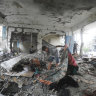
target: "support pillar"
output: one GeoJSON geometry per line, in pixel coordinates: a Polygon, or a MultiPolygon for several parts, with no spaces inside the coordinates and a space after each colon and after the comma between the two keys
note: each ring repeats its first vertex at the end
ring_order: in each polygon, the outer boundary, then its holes
{"type": "Polygon", "coordinates": [[[37,43],[38,41],[37,46],[38,53],[41,53],[42,49],[42,35],[43,34],[39,33],[37,39],[37,43]]]}
{"type": "Polygon", "coordinates": [[[83,37],[84,27],[82,27],[80,32],[81,40],[80,53],[81,58],[83,54],[83,45],[84,45],[83,41],[83,37]]]}
{"type": "Polygon", "coordinates": [[[31,34],[31,48],[33,44],[32,43],[32,31],[31,34]]]}

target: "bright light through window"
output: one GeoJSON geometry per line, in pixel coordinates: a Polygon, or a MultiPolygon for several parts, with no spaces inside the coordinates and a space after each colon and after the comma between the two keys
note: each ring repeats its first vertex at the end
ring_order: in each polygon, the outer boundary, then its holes
{"type": "Polygon", "coordinates": [[[95,42],[96,38],[96,28],[92,28],[92,29],[85,31],[83,36],[84,38],[83,37],[84,41],[84,46],[87,47],[91,47],[92,50],[92,46],[95,42]]]}
{"type": "Polygon", "coordinates": [[[0,38],[2,38],[2,26],[0,26],[0,38]]]}

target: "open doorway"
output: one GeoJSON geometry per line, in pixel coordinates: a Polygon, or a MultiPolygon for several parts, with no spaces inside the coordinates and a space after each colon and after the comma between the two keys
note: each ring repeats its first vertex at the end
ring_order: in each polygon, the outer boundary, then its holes
{"type": "MultiPolygon", "coordinates": [[[[96,58],[96,30],[95,26],[94,26],[90,28],[90,26],[93,26],[91,25],[86,27],[89,29],[85,29],[83,36],[84,39],[83,40],[84,44],[83,49],[83,53],[86,58],[88,57],[89,58],[96,58]]],[[[93,24],[96,25],[96,23],[93,24]]]]}
{"type": "MultiPolygon", "coordinates": [[[[83,38],[83,41],[82,39],[83,42],[82,41],[83,44],[82,52],[83,54],[83,58],[88,58],[86,59],[92,58],[96,58],[96,22],[93,23],[85,26],[83,30],[83,36],[82,34],[83,38]]],[[[80,54],[81,40],[81,29],[79,29],[74,32],[75,34],[74,35],[74,39],[78,44],[78,53],[80,54]]]]}

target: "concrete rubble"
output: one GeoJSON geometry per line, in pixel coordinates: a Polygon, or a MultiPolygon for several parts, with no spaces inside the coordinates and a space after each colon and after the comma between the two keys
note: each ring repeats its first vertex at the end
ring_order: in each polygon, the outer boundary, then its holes
{"type": "MultiPolygon", "coordinates": [[[[19,72],[11,72],[13,67],[20,62],[20,64],[22,60],[24,64],[25,63],[26,63],[27,60],[27,65],[29,61],[33,58],[39,58],[39,60],[43,60],[43,58],[42,54],[36,53],[34,54],[23,54],[14,58],[11,59],[7,61],[2,62],[0,68],[0,82],[1,84],[0,89],[1,87],[0,93],[6,96],[32,96],[30,95],[35,96],[47,96],[45,95],[51,96],[51,95],[55,96],[56,95],[56,91],[55,93],[50,91],[49,92],[47,87],[49,87],[42,84],[43,83],[38,82],[38,77],[37,79],[38,74],[36,77],[36,73],[34,77],[33,74],[29,76],[29,71],[25,69],[23,70],[25,71],[19,72]],[[27,73],[28,71],[28,74],[24,75],[24,73],[27,73]],[[10,85],[14,85],[13,87],[10,85]],[[17,88],[19,90],[16,90],[17,88]],[[15,87],[16,89],[14,89],[15,87]]],[[[54,74],[56,74],[56,72],[61,73],[63,72],[61,72],[60,68],[56,68],[58,69],[51,70],[49,71],[43,70],[41,74],[43,74],[43,77],[46,73],[46,75],[50,75],[50,78],[51,80],[52,76],[51,75],[54,74]]],[[[58,66],[60,67],[64,67],[66,65],[64,64],[62,65],[58,66]]],[[[59,77],[61,76],[61,77],[65,75],[63,74],[61,74],[59,77]]],[[[58,79],[60,78],[53,77],[57,80],[58,79]]],[[[67,60],[66,58],[65,62],[67,60]]],[[[63,69],[64,71],[64,68],[63,69]]]]}
{"type": "MultiPolygon", "coordinates": [[[[96,75],[93,74],[96,74],[96,68],[91,64],[85,63],[81,61],[81,64],[79,60],[79,71],[81,75],[82,76],[78,75],[70,76],[75,79],[74,80],[78,82],[79,86],[78,88],[74,88],[69,86],[69,88],[68,86],[66,90],[64,87],[63,92],[61,89],[59,92],[51,90],[49,90],[49,86],[47,85],[43,85],[45,84],[41,83],[38,81],[36,76],[32,77],[20,76],[15,76],[3,74],[1,73],[6,73],[6,72],[5,68],[4,70],[5,66],[2,66],[2,64],[3,64],[7,65],[6,64],[7,60],[0,65],[3,67],[0,67],[1,71],[0,78],[0,93],[4,95],[0,95],[1,96],[29,96],[85,96],[84,94],[84,90],[88,90],[92,92],[96,90],[96,75]],[[63,94],[67,93],[66,94],[68,95],[61,95],[63,94]],[[64,92],[66,93],[63,93],[64,92]]],[[[27,58],[31,59],[32,57],[29,55],[24,55],[23,53],[23,58],[27,57],[27,58]]],[[[8,68],[7,71],[9,69],[12,68],[13,64],[12,65],[10,68],[9,67],[6,67],[7,68],[8,68]]],[[[39,54],[37,57],[41,57],[39,54]]],[[[33,57],[36,56],[35,54],[33,57]]],[[[19,60],[15,59],[17,60],[16,62],[19,60]]],[[[10,65],[12,63],[11,61],[10,65]]],[[[90,95],[85,95],[88,96],[90,95]]],[[[17,56],[16,58],[18,58],[17,56]]]]}
{"type": "Polygon", "coordinates": [[[89,50],[92,54],[86,59],[92,60],[88,58],[91,56],[95,58],[93,53],[96,54],[96,35],[92,33],[96,33],[96,0],[0,0],[0,96],[96,96],[96,60],[88,61],[83,61],[84,58],[80,58],[89,50]],[[55,48],[59,50],[54,50],[54,54],[55,53],[59,52],[62,48],[63,51],[59,54],[59,56],[55,54],[50,58],[48,58],[52,56],[50,56],[46,59],[47,55],[52,52],[47,49],[47,53],[43,53],[42,50],[45,45],[50,49],[55,48]],[[95,48],[94,52],[90,50],[92,46],[95,48]],[[74,44],[78,43],[78,47],[75,49],[74,44]],[[90,41],[93,34],[94,35],[93,42],[90,41]],[[64,53],[62,52],[67,49],[63,47],[68,47],[68,50],[64,53]],[[51,62],[54,60],[47,60],[49,59],[54,59],[55,56],[55,62],[51,62]],[[74,54],[76,58],[76,63],[73,57],[74,54]],[[90,31],[90,37],[88,32],[88,31],[90,31]],[[78,56],[78,52],[79,54],[81,56],[78,56]],[[87,47],[87,43],[89,43],[88,45],[87,47]],[[86,45],[85,43],[86,40],[86,45]],[[59,61],[60,58],[60,63],[59,61]]]}

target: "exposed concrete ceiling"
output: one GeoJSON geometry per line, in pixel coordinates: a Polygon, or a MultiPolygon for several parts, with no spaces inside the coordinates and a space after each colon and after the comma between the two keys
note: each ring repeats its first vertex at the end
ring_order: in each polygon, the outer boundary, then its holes
{"type": "Polygon", "coordinates": [[[58,27],[66,29],[74,28],[73,29],[76,27],[77,24],[79,27],[79,24],[87,24],[88,22],[90,23],[96,20],[96,15],[95,14],[96,12],[96,0],[0,0],[0,15],[1,17],[6,19],[6,20],[9,25],[18,24],[23,26],[23,25],[27,26],[28,25],[48,26],[51,26],[55,28],[58,27]],[[90,19],[91,17],[91,21],[90,19]],[[84,23],[85,22],[87,23],[84,23]]]}

